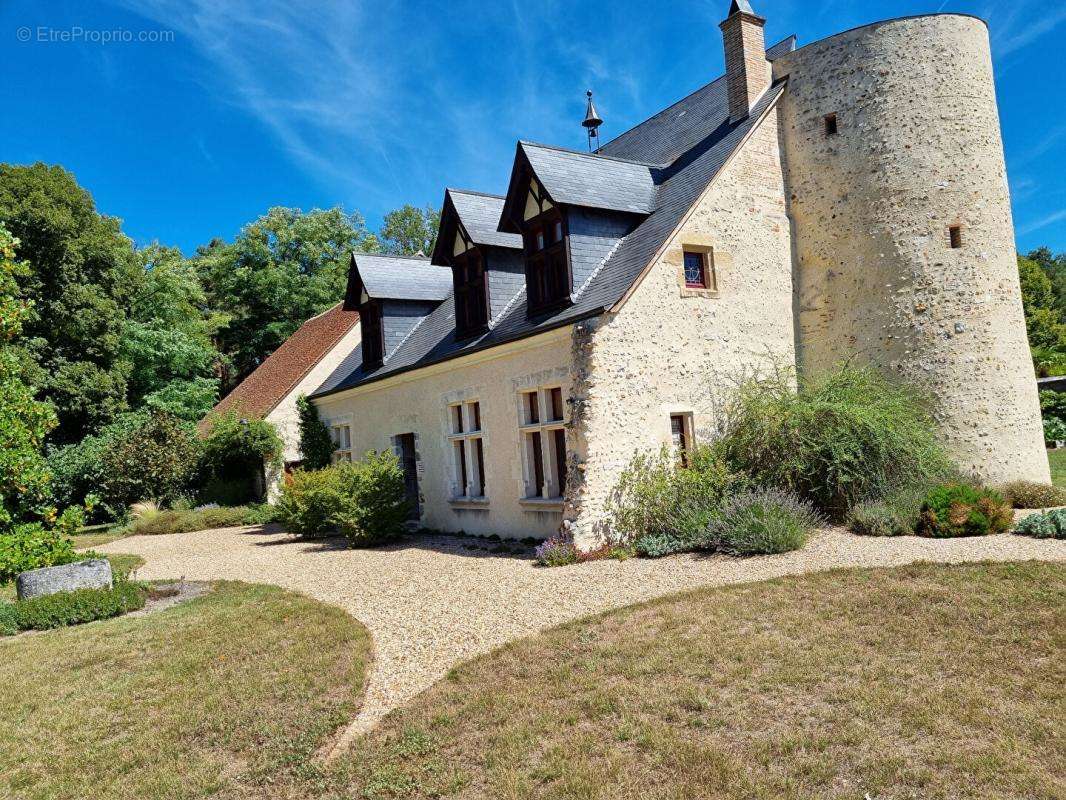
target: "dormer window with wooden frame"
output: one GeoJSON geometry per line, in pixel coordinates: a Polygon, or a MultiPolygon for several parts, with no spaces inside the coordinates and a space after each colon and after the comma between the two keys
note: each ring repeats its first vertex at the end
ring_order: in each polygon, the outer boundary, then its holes
{"type": "Polygon", "coordinates": [[[383,322],[380,301],[369,299],[364,292],[359,307],[361,334],[362,362],[364,369],[372,369],[382,365],[384,356],[383,322]]]}
{"type": "Polygon", "coordinates": [[[457,224],[451,260],[453,275],[456,339],[463,339],[482,333],[487,328],[489,316],[489,302],[484,257],[478,248],[466,234],[461,225],[457,224]]]}
{"type": "Polygon", "coordinates": [[[553,204],[535,178],[531,177],[523,216],[522,231],[526,261],[527,301],[529,314],[533,314],[557,308],[571,302],[572,280],[565,215],[553,204]]]}

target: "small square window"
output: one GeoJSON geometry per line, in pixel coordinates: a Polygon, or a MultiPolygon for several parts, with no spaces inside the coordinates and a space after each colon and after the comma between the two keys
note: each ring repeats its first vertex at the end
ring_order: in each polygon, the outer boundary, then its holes
{"type": "Polygon", "coordinates": [[[948,230],[950,247],[953,249],[960,249],[963,245],[962,226],[957,224],[949,226],[948,230]]]}
{"type": "Polygon", "coordinates": [[[832,136],[838,134],[838,126],[837,115],[834,113],[830,113],[824,117],[825,132],[826,136],[832,136]]]}
{"type": "Polygon", "coordinates": [[[707,273],[706,254],[701,252],[692,252],[686,251],[684,254],[684,267],[686,287],[693,288],[708,288],[707,273]]]}

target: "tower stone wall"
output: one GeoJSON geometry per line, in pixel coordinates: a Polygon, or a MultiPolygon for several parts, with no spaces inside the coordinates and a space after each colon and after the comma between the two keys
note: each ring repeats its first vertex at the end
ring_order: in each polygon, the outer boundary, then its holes
{"type": "Polygon", "coordinates": [[[944,14],[887,21],[839,34],[776,59],[774,78],[788,77],[789,84],[779,105],[779,128],[793,236],[797,358],[802,371],[819,371],[851,357],[897,374],[930,394],[941,435],[960,465],[994,484],[1015,479],[1049,481],[1034,374],[1024,326],[1011,213],[986,25],[974,17],[944,14]]]}

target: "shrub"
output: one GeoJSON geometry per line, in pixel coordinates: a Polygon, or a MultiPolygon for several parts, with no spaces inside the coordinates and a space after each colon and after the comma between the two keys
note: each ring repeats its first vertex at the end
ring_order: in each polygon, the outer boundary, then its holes
{"type": "Polygon", "coordinates": [[[558,533],[544,541],[536,547],[534,555],[537,564],[548,567],[564,566],[577,563],[581,560],[580,553],[575,544],[572,537],[569,533],[558,533]]]}
{"type": "Polygon", "coordinates": [[[87,437],[77,444],[58,449],[49,456],[49,463],[55,474],[56,497],[62,503],[80,503],[90,492],[99,498],[96,519],[120,519],[131,504],[144,500],[172,501],[189,490],[195,481],[200,448],[194,425],[166,413],[141,411],[124,415],[95,435],[87,437]]]}
{"type": "Polygon", "coordinates": [[[914,534],[919,518],[925,491],[920,489],[906,488],[897,491],[882,499],[865,501],[857,504],[848,513],[847,522],[848,528],[856,534],[875,536],[897,536],[914,534]]]}
{"type": "Polygon", "coordinates": [[[1011,526],[1014,517],[1011,508],[997,492],[962,484],[945,484],[931,491],[922,506],[917,531],[921,535],[942,538],[947,537],[974,536],[1007,531],[1011,526]]]}
{"type": "Polygon", "coordinates": [[[1014,530],[1018,534],[1040,539],[1049,538],[1066,539],[1066,509],[1056,509],[1043,513],[1031,514],[1020,521],[1014,530]]]}
{"type": "Polygon", "coordinates": [[[810,502],[802,500],[791,493],[771,488],[763,488],[743,493],[725,502],[719,517],[710,524],[708,532],[708,544],[724,552],[735,555],[774,554],[799,549],[805,544],[810,533],[825,522],[810,502]]]}
{"type": "Polygon", "coordinates": [[[84,521],[78,510],[68,511],[61,516],[54,527],[46,527],[39,523],[28,523],[15,526],[4,533],[0,533],[0,584],[14,579],[19,573],[34,569],[70,563],[85,558],[85,554],[76,554],[69,535],[84,521]]]}
{"type": "Polygon", "coordinates": [[[294,535],[312,538],[324,536],[332,532],[336,527],[335,516],[340,511],[341,501],[339,474],[336,467],[315,471],[297,470],[283,484],[275,507],[278,520],[286,525],[288,531],[294,535]]]}
{"type": "Polygon", "coordinates": [[[724,408],[724,431],[719,446],[731,470],[745,473],[759,485],[774,486],[796,493],[836,519],[843,519],[850,508],[862,500],[885,496],[903,485],[934,483],[949,474],[950,463],[933,435],[934,423],[915,391],[893,382],[872,369],[844,365],[819,377],[802,377],[795,383],[791,373],[783,372],[745,382],[729,397],[724,408]]]}
{"type": "Polygon", "coordinates": [[[607,510],[615,543],[625,545],[633,544],[641,555],[656,556],[693,549],[701,545],[708,525],[727,495],[743,488],[745,483],[742,477],[730,472],[714,449],[705,446],[695,448],[689,453],[688,468],[679,467],[676,456],[665,446],[657,454],[637,453],[623,472],[608,502],[607,510]]]}
{"type": "Polygon", "coordinates": [[[210,418],[209,430],[204,440],[200,468],[203,489],[200,496],[206,501],[215,501],[225,505],[237,505],[255,499],[261,488],[259,480],[264,467],[280,467],[283,442],[272,424],[260,418],[241,418],[234,408],[210,418]]]}
{"type": "Polygon", "coordinates": [[[340,503],[332,518],[352,548],[372,546],[397,538],[402,534],[411,508],[406,496],[404,475],[397,456],[389,450],[380,453],[368,452],[362,461],[335,467],[338,472],[340,503]]]}
{"type": "Polygon", "coordinates": [[[262,519],[273,514],[269,506],[250,506],[220,507],[216,506],[189,510],[167,510],[143,515],[135,519],[129,527],[129,532],[136,535],[162,535],[247,525],[263,524],[262,519]]]}
{"type": "Polygon", "coordinates": [[[1045,442],[1055,442],[1066,441],[1066,421],[1056,418],[1044,418],[1042,422],[1043,428],[1043,434],[1045,442]]]}
{"type": "Polygon", "coordinates": [[[85,589],[42,596],[10,604],[0,614],[0,619],[6,619],[9,626],[12,622],[17,630],[45,630],[110,618],[142,608],[146,602],[147,589],[143,584],[120,580],[111,588],[85,589]]]}
{"type": "Polygon", "coordinates": [[[300,449],[303,467],[311,470],[322,469],[329,466],[335,449],[329,430],[320,418],[317,409],[304,395],[297,398],[298,421],[300,438],[300,449]]]}
{"type": "Polygon", "coordinates": [[[0,636],[13,635],[18,632],[18,617],[13,603],[0,602],[0,636]]]}
{"type": "Polygon", "coordinates": [[[1057,506],[1066,505],[1066,491],[1050,484],[1044,484],[1026,481],[1014,481],[1003,486],[999,490],[1005,500],[1015,508],[1030,509],[1041,509],[1057,506]]]}

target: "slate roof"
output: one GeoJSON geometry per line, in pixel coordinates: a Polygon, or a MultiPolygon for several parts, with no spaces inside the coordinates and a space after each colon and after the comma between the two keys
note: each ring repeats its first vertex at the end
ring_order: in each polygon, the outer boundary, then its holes
{"type": "MultiPolygon", "coordinates": [[[[725,77],[720,77],[603,146],[595,155],[523,142],[518,143],[554,201],[631,212],[630,204],[645,209],[643,220],[613,248],[604,263],[580,286],[574,286],[574,303],[564,309],[527,319],[524,286],[502,312],[490,319],[489,330],[478,338],[455,341],[454,304],[450,295],[410,333],[406,340],[377,368],[365,372],[355,352],[313,394],[320,397],[389,376],[551,330],[598,315],[616,304],[626,293],[735,149],[784,89],[782,82],[770,88],[745,120],[730,124],[725,77]],[[623,199],[607,197],[612,191],[622,193],[623,199]]],[[[796,48],[793,36],[766,51],[771,59],[796,48]]]]}
{"type": "Polygon", "coordinates": [[[253,418],[262,418],[271,412],[296,386],[340,341],[358,322],[358,312],[344,310],[340,303],[308,320],[236,387],[214,407],[205,420],[215,414],[237,408],[241,414],[253,418]]]}
{"type": "MultiPolygon", "coordinates": [[[[655,210],[657,193],[655,165],[611,157],[605,153],[589,153],[523,141],[519,141],[518,150],[528,161],[536,177],[555,203],[631,213],[650,214],[655,210]]],[[[506,229],[510,221],[504,220],[500,227],[506,229]]]]}
{"type": "Polygon", "coordinates": [[[503,208],[504,200],[502,196],[449,188],[447,193],[465,230],[475,244],[518,249],[522,249],[522,240],[520,234],[500,232],[498,228],[503,208]]]}
{"type": "Polygon", "coordinates": [[[452,275],[449,269],[432,265],[428,258],[355,253],[353,255],[358,273],[369,296],[376,299],[420,300],[441,301],[452,291],[452,275]]]}

